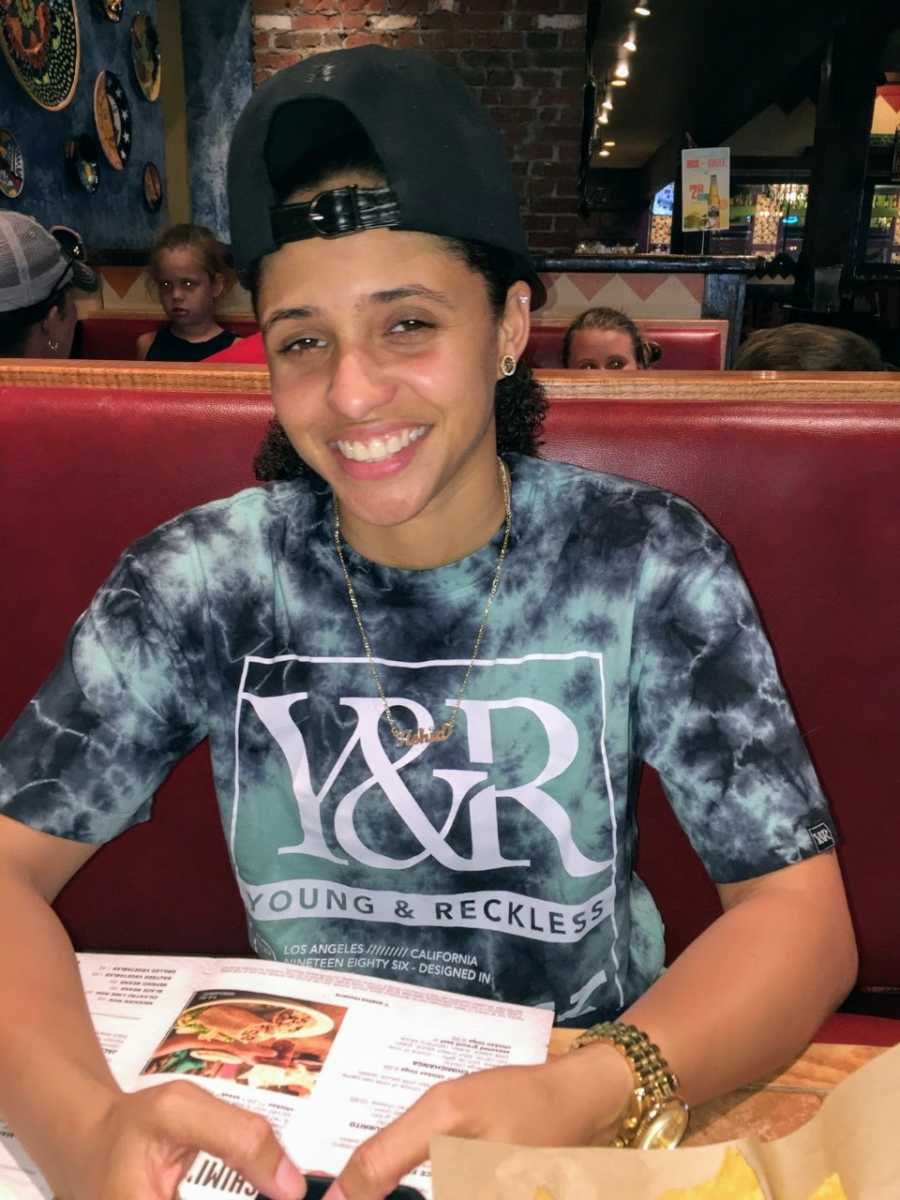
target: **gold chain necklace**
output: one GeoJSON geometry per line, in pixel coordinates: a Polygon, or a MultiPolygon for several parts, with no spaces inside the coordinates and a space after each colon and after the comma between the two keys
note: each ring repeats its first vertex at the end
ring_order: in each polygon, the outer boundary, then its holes
{"type": "Polygon", "coordinates": [[[342,548],[340,513],[336,497],[334,503],[334,542],[344,577],[351,607],[366,654],[370,672],[383,705],[391,733],[398,744],[409,747],[421,744],[448,740],[454,729],[473,669],[476,662],[490,613],[498,588],[511,534],[511,495],[509,477],[502,461],[497,458],[504,497],[505,526],[503,539],[480,625],[476,635],[472,653],[451,718],[436,729],[428,730],[418,728],[414,731],[401,729],[394,720],[381,680],[361,615],[357,598],[352,584],[342,548]]]}

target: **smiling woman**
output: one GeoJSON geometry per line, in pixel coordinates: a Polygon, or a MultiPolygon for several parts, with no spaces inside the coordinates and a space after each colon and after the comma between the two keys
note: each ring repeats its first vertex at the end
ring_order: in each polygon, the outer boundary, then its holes
{"type": "MultiPolygon", "coordinates": [[[[540,427],[547,406],[526,362],[520,359],[508,374],[504,371],[493,384],[493,400],[497,447],[500,453],[536,454],[540,427]]],[[[516,273],[503,253],[483,244],[432,237],[422,240],[446,268],[465,266],[465,271],[456,275],[468,297],[478,276],[485,287],[489,310],[479,329],[480,336],[504,315],[509,288],[516,280],[516,273]]],[[[256,476],[264,481],[293,478],[312,471],[312,467],[301,458],[276,419],[256,459],[256,476]]],[[[411,351],[424,344],[429,334],[436,337],[437,323],[428,313],[401,319],[392,338],[395,349],[411,351]]],[[[410,284],[372,297],[382,304],[416,300],[437,305],[447,313],[452,307],[450,296],[422,286],[410,284]]],[[[259,312],[259,269],[251,273],[251,289],[259,312]]],[[[298,318],[312,315],[307,311],[281,311],[278,315],[298,318]]],[[[326,349],[321,339],[315,346],[308,342],[298,349],[326,349]]],[[[324,181],[309,182],[307,190],[312,191],[324,181]]],[[[521,305],[526,304],[526,294],[523,288],[519,293],[521,305]]],[[[387,245],[392,251],[398,242],[395,236],[387,245]]],[[[376,453],[381,453],[382,445],[375,445],[376,453]]],[[[354,155],[348,151],[348,162],[352,162],[354,155]]],[[[421,434],[412,433],[412,441],[421,434]]]]}
{"type": "MultiPolygon", "coordinates": [[[[452,561],[485,544],[502,518],[502,493],[498,484],[494,396],[498,364],[507,354],[517,360],[527,335],[527,288],[510,286],[500,316],[494,316],[485,280],[436,236],[376,229],[364,237],[297,242],[272,256],[260,278],[257,302],[271,367],[273,399],[280,424],[298,457],[330,484],[340,499],[346,535],[357,549],[380,561],[422,568],[452,561]],[[286,296],[314,296],[317,303],[273,311],[273,302],[286,296]],[[420,547],[414,561],[404,561],[412,544],[420,547]],[[447,521],[448,503],[453,505],[455,520],[447,521]]],[[[531,418],[540,418],[540,400],[530,407],[531,418]]],[[[346,185],[351,175],[332,181],[346,185]]]]}
{"type": "MultiPolygon", "coordinates": [[[[255,464],[261,480],[288,479],[312,471],[328,481],[341,498],[347,535],[353,544],[377,560],[418,568],[456,560],[483,544],[502,516],[499,493],[488,506],[474,477],[479,471],[496,493],[497,477],[493,462],[497,451],[536,454],[538,429],[547,406],[521,354],[527,336],[531,286],[543,292],[514,237],[517,222],[503,232],[514,251],[478,240],[486,234],[484,218],[472,217],[467,238],[440,235],[439,228],[462,230],[465,223],[457,212],[452,221],[431,220],[433,233],[405,233],[390,227],[371,229],[369,236],[321,241],[300,224],[303,237],[248,265],[248,279],[267,348],[277,418],[255,464]],[[462,492],[477,511],[456,508],[454,522],[445,521],[436,496],[414,498],[409,489],[430,475],[432,487],[474,479],[462,492]],[[401,549],[391,549],[392,533],[365,530],[359,525],[404,526],[404,510],[425,519],[400,532],[401,549]],[[405,398],[409,419],[373,420],[371,413],[382,413],[398,390],[405,398]],[[328,381],[324,426],[316,428],[311,416],[317,382],[328,381]],[[402,474],[395,487],[353,489],[352,482],[386,482],[402,474]],[[453,450],[438,471],[427,463],[453,450]],[[303,398],[299,431],[295,396],[299,388],[303,398]],[[405,470],[415,459],[427,467],[423,473],[405,470]],[[335,355],[342,360],[339,378],[331,379],[335,355]],[[363,511],[355,511],[354,496],[360,497],[363,511]],[[458,478],[457,459],[468,473],[458,478]]],[[[386,172],[367,131],[337,101],[316,100],[317,114],[340,133],[322,152],[297,146],[297,157],[275,188],[280,211],[297,220],[321,197],[388,192],[386,172]]],[[[413,147],[402,168],[424,207],[431,185],[427,177],[418,178],[418,161],[413,147]]],[[[495,152],[484,164],[486,190],[498,182],[508,186],[505,164],[495,152]]]]}
{"type": "Polygon", "coordinates": [[[304,1185],[263,1121],[177,1082],[123,1096],[112,1081],[77,994],[79,977],[46,901],[98,844],[145,817],[154,788],[175,760],[208,736],[224,825],[257,953],[318,966],[318,947],[334,942],[392,947],[391,955],[358,954],[344,964],[405,983],[408,962],[465,963],[465,971],[416,978],[492,999],[553,1008],[560,1023],[589,1026],[575,1053],[541,1066],[504,1066],[439,1085],[354,1152],[328,1200],[379,1200],[424,1157],[436,1132],[535,1144],[676,1144],[686,1128],[687,1106],[759,1076],[795,1053],[853,980],[853,945],[827,808],[750,599],[727,545],[689,504],[649,486],[536,458],[542,400],[521,363],[532,307],[542,299],[498,133],[459,79],[423,55],[368,46],[318,55],[263,84],[238,122],[228,166],[233,248],[263,328],[278,422],[257,462],[267,484],[178,516],[128,549],[76,627],[61,665],[3,742],[0,798],[0,906],[18,914],[0,933],[2,1046],[0,1106],[58,1191],[74,1200],[141,1195],[172,1199],[198,1148],[220,1156],[269,1197],[292,1200],[304,1185]],[[634,870],[634,799],[642,761],[653,765],[721,896],[725,914],[664,973],[662,921],[634,870]],[[32,1071],[36,1044],[47,1069],[32,1071]]]}

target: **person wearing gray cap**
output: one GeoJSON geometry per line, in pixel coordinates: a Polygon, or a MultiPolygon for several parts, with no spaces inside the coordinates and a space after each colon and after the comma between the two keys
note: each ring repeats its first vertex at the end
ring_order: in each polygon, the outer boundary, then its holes
{"type": "Polygon", "coordinates": [[[688,1106],[760,1076],[795,1054],[853,982],[853,943],[828,810],[745,584],[724,541],[689,504],[654,487],[536,457],[543,402],[521,359],[542,285],[530,257],[499,133],[458,78],[425,55],[370,46],[321,54],[276,76],[256,91],[236,127],[228,167],[233,252],[260,317],[278,423],[259,465],[269,484],[182,514],[131,546],[76,626],[61,664],[0,745],[0,911],[17,914],[0,929],[0,1110],[66,1200],[172,1200],[198,1148],[220,1157],[273,1200],[301,1197],[305,1183],[263,1119],[175,1079],[125,1095],[113,1084],[78,993],[78,973],[46,901],[99,844],[148,816],[153,792],[174,762],[208,736],[221,814],[256,954],[308,966],[375,972],[391,985],[414,981],[495,1001],[553,1009],[560,1024],[590,1027],[562,1060],[474,1071],[437,1086],[352,1152],[326,1200],[380,1200],[426,1157],[434,1133],[543,1145],[676,1145],[686,1128],[688,1106]],[[665,971],[662,921],[634,866],[637,834],[634,807],[642,761],[655,767],[727,910],[665,971]],[[381,960],[354,955],[352,944],[392,947],[381,960]]]}
{"type": "Polygon", "coordinates": [[[71,292],[75,288],[90,292],[98,290],[97,275],[85,264],[65,253],[59,241],[32,217],[15,211],[1,211],[0,216],[0,357],[69,358],[77,320],[77,313],[71,292]]]}

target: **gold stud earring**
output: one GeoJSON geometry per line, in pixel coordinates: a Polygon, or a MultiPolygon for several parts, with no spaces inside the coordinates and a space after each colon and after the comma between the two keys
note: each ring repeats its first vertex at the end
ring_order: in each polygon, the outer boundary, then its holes
{"type": "Polygon", "coordinates": [[[510,377],[515,373],[517,364],[515,359],[510,353],[501,358],[500,369],[504,377],[510,377]]]}

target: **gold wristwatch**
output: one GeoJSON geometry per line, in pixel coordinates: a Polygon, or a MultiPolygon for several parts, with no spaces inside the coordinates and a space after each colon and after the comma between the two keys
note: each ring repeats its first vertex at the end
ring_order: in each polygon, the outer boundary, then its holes
{"type": "Polygon", "coordinates": [[[635,1079],[635,1088],[613,1145],[620,1148],[659,1149],[674,1149],[686,1134],[689,1121],[689,1107],[678,1095],[679,1082],[659,1050],[642,1031],[631,1025],[619,1022],[604,1022],[588,1028],[572,1042],[570,1050],[575,1050],[590,1043],[600,1041],[614,1046],[628,1061],[635,1079]]]}

